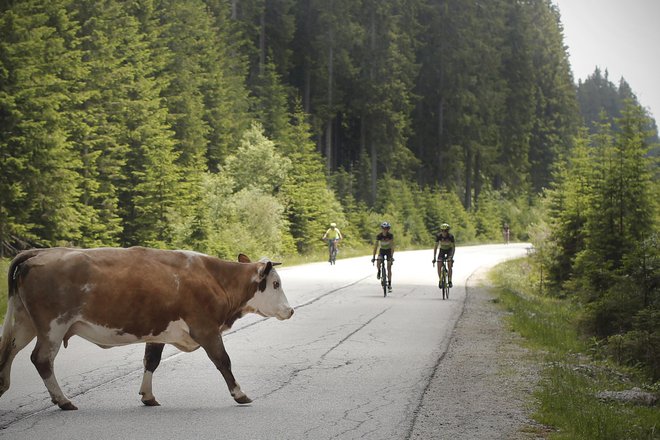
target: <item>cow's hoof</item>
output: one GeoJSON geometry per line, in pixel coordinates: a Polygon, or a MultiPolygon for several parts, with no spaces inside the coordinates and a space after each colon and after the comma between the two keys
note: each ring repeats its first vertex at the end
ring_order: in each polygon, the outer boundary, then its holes
{"type": "Polygon", "coordinates": [[[70,402],[68,402],[63,404],[57,405],[63,410],[78,410],[78,408],[70,402]]]}
{"type": "Polygon", "coordinates": [[[245,395],[242,396],[234,399],[236,402],[240,404],[248,404],[252,402],[252,400],[248,397],[245,395]]]}
{"type": "Polygon", "coordinates": [[[142,403],[146,406],[160,406],[160,405],[156,400],[155,398],[147,400],[142,400],[142,403]]]}

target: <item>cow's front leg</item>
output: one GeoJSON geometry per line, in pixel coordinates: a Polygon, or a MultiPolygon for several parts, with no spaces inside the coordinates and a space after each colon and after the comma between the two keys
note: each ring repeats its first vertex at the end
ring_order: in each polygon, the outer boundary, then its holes
{"type": "Polygon", "coordinates": [[[56,404],[63,410],[77,410],[78,408],[65,396],[60,387],[55,376],[53,367],[55,357],[59,350],[61,339],[56,343],[44,337],[38,335],[36,344],[31,356],[31,360],[43,380],[46,387],[51,397],[52,402],[56,404]]]}
{"type": "Polygon", "coordinates": [[[234,377],[231,370],[231,361],[225,349],[220,332],[217,333],[207,336],[198,341],[205,350],[208,356],[225,379],[231,395],[237,403],[244,404],[253,402],[241,389],[234,377]]]}
{"type": "Polygon", "coordinates": [[[152,385],[153,374],[161,360],[164,344],[160,343],[147,343],[145,349],[145,353],[143,362],[145,370],[144,371],[142,383],[139,393],[142,397],[140,401],[147,406],[158,406],[160,405],[156,400],[153,394],[152,385]]]}

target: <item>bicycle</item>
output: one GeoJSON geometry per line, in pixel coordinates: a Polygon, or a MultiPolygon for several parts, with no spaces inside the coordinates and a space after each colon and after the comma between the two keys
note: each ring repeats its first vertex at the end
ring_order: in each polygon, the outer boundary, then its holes
{"type": "Polygon", "coordinates": [[[381,284],[383,291],[383,296],[386,297],[388,290],[392,291],[388,284],[388,279],[387,268],[385,262],[385,258],[380,256],[377,258],[378,262],[378,271],[380,275],[381,284]]]}
{"type": "MultiPolygon", "coordinates": [[[[441,274],[440,275],[439,286],[442,290],[442,294],[443,300],[449,299],[448,270],[446,264],[446,260],[447,259],[443,258],[437,262],[442,262],[441,274]]],[[[433,260],[433,264],[435,267],[436,260],[433,260]]]]}
{"type": "Polygon", "coordinates": [[[336,258],[338,250],[337,247],[337,240],[333,239],[328,239],[329,255],[329,261],[331,265],[335,265],[336,263],[336,258]]]}

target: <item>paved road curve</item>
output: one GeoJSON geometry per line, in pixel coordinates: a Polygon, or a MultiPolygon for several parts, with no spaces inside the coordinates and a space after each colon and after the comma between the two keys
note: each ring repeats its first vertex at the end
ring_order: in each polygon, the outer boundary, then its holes
{"type": "Polygon", "coordinates": [[[0,438],[33,439],[131,439],[136,438],[183,439],[406,439],[424,390],[436,364],[445,351],[454,326],[461,313],[471,274],[504,260],[524,255],[528,244],[458,247],[451,299],[443,302],[431,262],[432,250],[396,253],[392,294],[385,299],[368,257],[338,260],[335,267],[322,263],[279,269],[286,294],[297,312],[290,321],[245,317],[224,337],[236,378],[254,402],[246,407],[235,404],[220,376],[202,350],[185,355],[168,346],[154,378],[154,392],[162,407],[150,408],[142,406],[137,393],[140,385],[143,345],[103,350],[77,337],[58,356],[55,367],[61,386],[80,410],[64,412],[51,405],[44,386],[29,360],[30,346],[19,354],[12,370],[12,387],[0,400],[0,438]]]}

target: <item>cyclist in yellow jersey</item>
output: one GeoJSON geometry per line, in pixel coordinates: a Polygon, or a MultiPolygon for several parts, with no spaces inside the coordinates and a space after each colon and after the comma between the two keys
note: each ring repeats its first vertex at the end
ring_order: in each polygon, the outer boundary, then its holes
{"type": "MultiPolygon", "coordinates": [[[[383,222],[381,225],[381,232],[376,237],[372,258],[372,264],[376,259],[376,253],[380,247],[380,250],[378,259],[381,259],[387,257],[388,287],[389,291],[392,291],[391,283],[392,277],[392,269],[394,246],[394,241],[393,234],[390,233],[390,229],[391,225],[387,222],[383,222]]],[[[380,279],[380,265],[378,265],[378,269],[377,278],[380,279]]]]}
{"type": "MultiPolygon", "coordinates": [[[[453,258],[455,250],[455,238],[449,231],[450,227],[448,223],[443,223],[440,228],[440,232],[436,236],[434,251],[433,262],[435,265],[436,261],[436,253],[439,261],[442,259],[447,261],[448,283],[448,287],[453,287],[452,280],[453,258]]],[[[441,275],[442,264],[438,264],[437,268],[439,278],[441,275]]]]}
{"type": "Polygon", "coordinates": [[[338,251],[338,242],[343,238],[340,230],[336,227],[336,223],[332,222],[334,223],[330,223],[330,227],[325,233],[322,238],[325,242],[327,239],[329,248],[334,245],[335,251],[338,251]]]}

